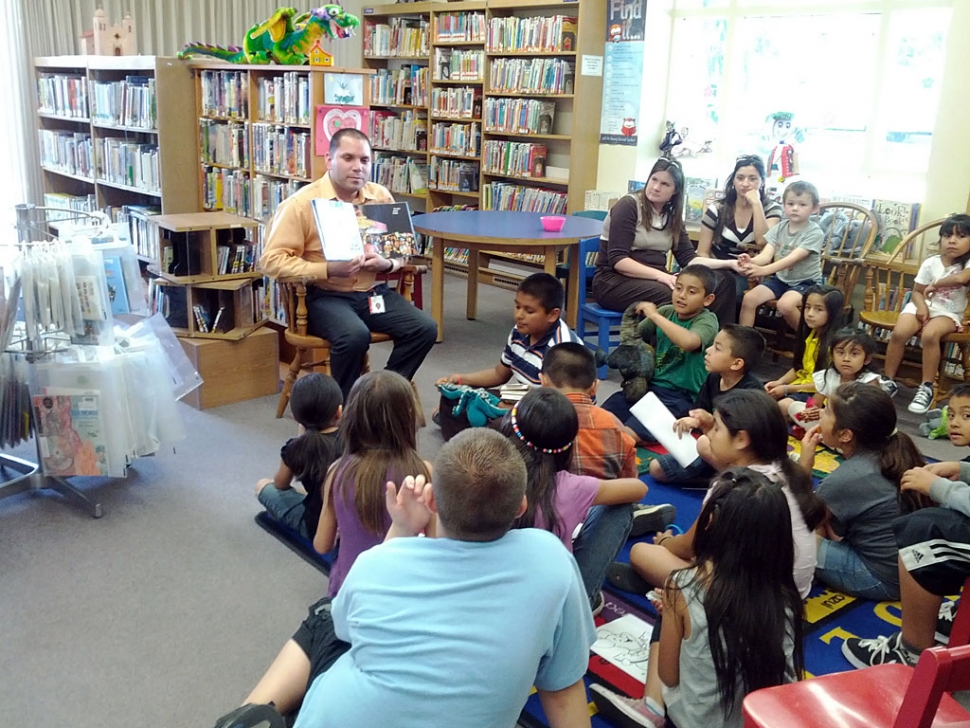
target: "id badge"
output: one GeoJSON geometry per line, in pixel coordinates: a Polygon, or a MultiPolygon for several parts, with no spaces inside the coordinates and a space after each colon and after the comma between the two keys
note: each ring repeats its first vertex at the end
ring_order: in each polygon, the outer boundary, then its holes
{"type": "Polygon", "coordinates": [[[382,295],[376,294],[369,297],[369,312],[372,314],[381,314],[385,312],[385,303],[382,295]]]}

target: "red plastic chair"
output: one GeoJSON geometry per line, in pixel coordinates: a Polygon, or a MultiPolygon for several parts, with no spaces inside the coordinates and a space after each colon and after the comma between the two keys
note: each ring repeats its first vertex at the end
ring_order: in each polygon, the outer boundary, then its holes
{"type": "Polygon", "coordinates": [[[970,726],[970,715],[947,693],[970,688],[970,645],[951,648],[941,647],[925,650],[915,668],[897,664],[884,665],[843,673],[838,673],[750,693],[743,702],[744,726],[750,728],[832,727],[847,728],[918,728],[970,726]]]}

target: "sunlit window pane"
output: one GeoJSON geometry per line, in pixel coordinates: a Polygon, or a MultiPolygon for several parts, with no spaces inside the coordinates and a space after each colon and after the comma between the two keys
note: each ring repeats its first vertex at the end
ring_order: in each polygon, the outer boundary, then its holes
{"type": "Polygon", "coordinates": [[[674,39],[669,76],[667,114],[669,120],[675,123],[678,129],[689,128],[688,136],[692,145],[718,139],[718,124],[720,115],[719,98],[724,72],[727,21],[723,19],[698,18],[676,20],[674,28],[674,39]]]}

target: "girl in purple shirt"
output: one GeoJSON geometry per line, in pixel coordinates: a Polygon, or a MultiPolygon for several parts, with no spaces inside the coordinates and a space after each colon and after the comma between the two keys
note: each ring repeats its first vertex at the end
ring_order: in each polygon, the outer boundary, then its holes
{"type": "Polygon", "coordinates": [[[341,420],[340,433],[344,446],[343,456],[331,467],[324,489],[324,504],[314,541],[315,550],[323,554],[333,549],[339,533],[340,547],[330,573],[328,595],[334,596],[360,553],[383,541],[391,521],[385,505],[385,484],[390,481],[398,484],[408,475],[431,477],[431,465],[420,458],[416,450],[416,402],[409,382],[399,374],[385,370],[362,375],[353,385],[341,420]]]}

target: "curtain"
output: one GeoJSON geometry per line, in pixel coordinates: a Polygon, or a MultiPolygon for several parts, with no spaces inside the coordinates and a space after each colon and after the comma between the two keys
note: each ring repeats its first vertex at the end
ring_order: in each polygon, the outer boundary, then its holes
{"type": "MultiPolygon", "coordinates": [[[[119,23],[127,13],[132,16],[139,54],[174,56],[185,43],[195,41],[221,45],[241,45],[245,34],[254,24],[268,18],[285,0],[0,0],[0,35],[6,51],[0,55],[0,98],[13,102],[0,105],[0,152],[13,170],[13,175],[3,175],[0,190],[4,201],[41,203],[43,199],[35,116],[36,102],[32,58],[40,56],[75,55],[80,52],[78,36],[91,29],[95,11],[100,7],[104,9],[109,24],[119,23]]],[[[359,35],[349,39],[323,42],[324,47],[333,54],[337,67],[356,68],[361,66],[361,42],[359,35]]],[[[0,202],[0,235],[5,234],[13,217],[12,208],[4,209],[0,202]]],[[[349,0],[341,3],[345,10],[360,17],[363,0],[349,0]]],[[[301,11],[326,3],[318,1],[313,5],[300,6],[301,11]]]]}

